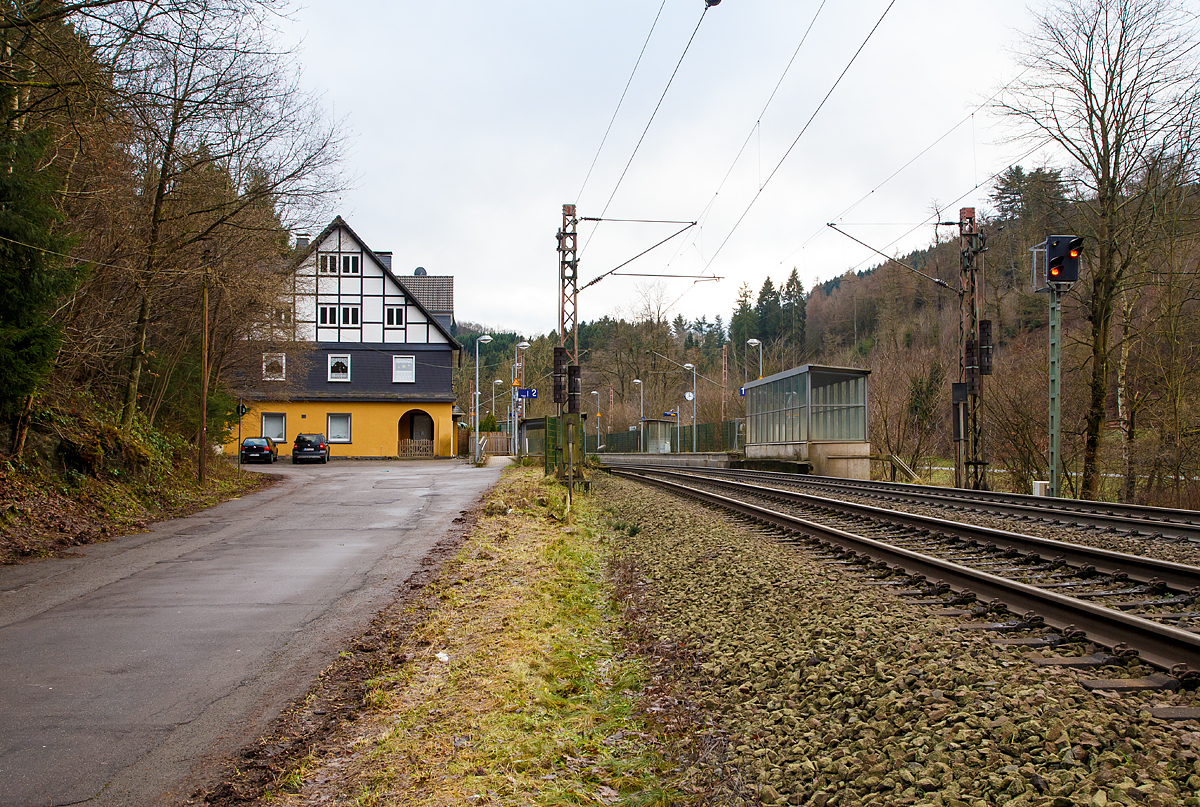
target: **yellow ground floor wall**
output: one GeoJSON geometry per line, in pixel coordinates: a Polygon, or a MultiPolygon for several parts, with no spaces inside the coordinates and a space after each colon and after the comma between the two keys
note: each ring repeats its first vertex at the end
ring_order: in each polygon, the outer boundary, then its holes
{"type": "MultiPolygon", "coordinates": [[[[280,457],[290,455],[292,442],[298,433],[320,433],[328,435],[327,414],[349,414],[351,418],[351,441],[347,443],[331,443],[331,457],[397,457],[401,420],[409,412],[424,412],[433,419],[434,455],[441,457],[454,457],[456,436],[451,403],[324,402],[247,402],[248,412],[241,420],[241,438],[262,436],[262,415],[266,413],[285,415],[285,440],[280,445],[280,457]]],[[[228,435],[223,450],[226,455],[236,455],[238,447],[238,429],[236,424],[228,435]]]]}

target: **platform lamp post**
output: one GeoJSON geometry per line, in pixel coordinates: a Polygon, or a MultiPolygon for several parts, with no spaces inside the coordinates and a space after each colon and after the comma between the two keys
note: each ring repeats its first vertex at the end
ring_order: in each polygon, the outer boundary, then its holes
{"type": "Polygon", "coordinates": [[[746,344],[753,347],[757,346],[759,350],[759,373],[758,378],[760,381],[763,377],[763,375],[762,341],[756,338],[752,338],[747,340],[746,344]]]}
{"type": "Polygon", "coordinates": [[[696,453],[697,444],[696,409],[696,403],[697,375],[696,366],[690,362],[683,365],[684,369],[692,370],[693,376],[693,389],[691,392],[691,399],[693,407],[692,435],[693,437],[693,453],[696,453]]]}
{"type": "Polygon", "coordinates": [[[486,344],[492,342],[492,337],[486,333],[477,338],[475,346],[475,377],[474,410],[475,460],[477,464],[482,461],[479,428],[479,405],[480,401],[479,376],[479,346],[481,343],[486,344]]]}
{"type": "Polygon", "coordinates": [[[496,388],[504,383],[502,379],[495,379],[493,383],[491,412],[494,419],[495,407],[495,402],[496,388]]]}
{"type": "Polygon", "coordinates": [[[599,454],[600,440],[600,400],[598,391],[591,391],[591,394],[596,396],[596,415],[597,443],[596,450],[599,454]]]}
{"type": "Polygon", "coordinates": [[[641,379],[635,379],[631,382],[639,387],[640,397],[639,441],[639,454],[644,451],[643,445],[644,439],[644,387],[641,379]]]}
{"type": "Polygon", "coordinates": [[[510,433],[512,454],[519,457],[520,451],[517,432],[519,424],[519,410],[521,403],[518,391],[520,382],[523,382],[523,369],[521,352],[531,346],[527,340],[516,344],[514,348],[513,382],[510,415],[511,413],[510,433]]]}

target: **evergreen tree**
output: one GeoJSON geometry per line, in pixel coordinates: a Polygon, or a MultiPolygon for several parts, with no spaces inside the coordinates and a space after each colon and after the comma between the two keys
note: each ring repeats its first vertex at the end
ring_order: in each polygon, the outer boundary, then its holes
{"type": "Polygon", "coordinates": [[[768,276],[760,290],[755,308],[758,317],[761,334],[759,338],[765,343],[774,342],[782,333],[782,307],[780,295],[768,276]]]}
{"type": "Polygon", "coordinates": [[[799,279],[796,268],[793,269],[782,289],[781,299],[782,304],[784,335],[789,345],[801,350],[805,347],[806,335],[806,303],[803,284],[799,279]]]}
{"type": "Polygon", "coordinates": [[[60,254],[65,252],[69,243],[53,229],[59,215],[52,203],[57,190],[57,178],[48,170],[38,170],[49,142],[45,134],[10,132],[10,137],[0,142],[0,283],[6,292],[0,296],[0,376],[5,380],[0,395],[0,417],[11,421],[20,415],[28,399],[51,370],[62,335],[51,315],[55,302],[77,283],[77,273],[64,267],[60,254]]]}
{"type": "Polygon", "coordinates": [[[752,291],[748,285],[743,283],[739,290],[737,305],[730,322],[729,334],[735,358],[740,354],[743,371],[746,367],[746,357],[748,348],[746,342],[749,338],[756,337],[761,339],[759,332],[758,314],[751,305],[752,291]]]}

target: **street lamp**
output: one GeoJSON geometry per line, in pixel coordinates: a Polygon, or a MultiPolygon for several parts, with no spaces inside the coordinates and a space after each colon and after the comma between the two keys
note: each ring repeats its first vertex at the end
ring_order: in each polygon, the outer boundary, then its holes
{"type": "Polygon", "coordinates": [[[479,402],[480,398],[479,379],[479,346],[481,343],[486,344],[492,342],[492,336],[485,334],[477,338],[475,346],[475,381],[474,406],[475,426],[474,430],[475,440],[475,462],[478,463],[482,461],[479,434],[479,402]]]}
{"type": "Polygon", "coordinates": [[[495,405],[495,401],[496,387],[505,383],[500,379],[496,379],[493,383],[491,411],[494,419],[495,405]]]}
{"type": "Polygon", "coordinates": [[[518,413],[519,401],[516,382],[519,378],[523,380],[522,366],[520,352],[530,347],[530,343],[526,340],[516,344],[514,350],[514,356],[512,397],[510,433],[512,441],[512,453],[518,456],[520,455],[517,433],[519,418],[518,413]]]}
{"type": "Polygon", "coordinates": [[[696,453],[696,434],[697,430],[696,425],[696,386],[697,382],[696,367],[693,363],[686,363],[682,366],[686,369],[690,369],[693,373],[693,389],[690,396],[693,404],[693,421],[692,425],[693,447],[693,453],[696,453]]]}
{"type": "Polygon", "coordinates": [[[597,445],[597,453],[599,453],[600,439],[600,407],[599,402],[600,400],[598,391],[591,391],[591,394],[596,396],[596,411],[597,445]]]}
{"type": "Polygon", "coordinates": [[[643,444],[644,422],[644,387],[641,379],[634,379],[632,383],[639,387],[640,397],[640,409],[639,432],[639,453],[644,452],[643,444]]]}
{"type": "Polygon", "coordinates": [[[756,345],[759,349],[759,380],[761,380],[763,376],[762,341],[756,338],[747,339],[747,345],[754,347],[756,345]]]}

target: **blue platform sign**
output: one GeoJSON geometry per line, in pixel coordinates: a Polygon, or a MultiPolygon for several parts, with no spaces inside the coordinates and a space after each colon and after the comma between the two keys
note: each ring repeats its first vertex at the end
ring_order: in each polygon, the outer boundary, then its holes
{"type": "Polygon", "coordinates": [[[518,388],[518,399],[537,399],[537,388],[518,388]]]}
{"type": "Polygon", "coordinates": [[[745,397],[745,387],[743,386],[739,388],[739,394],[741,397],[745,397]]]}

